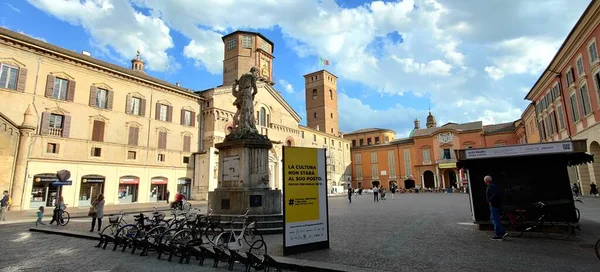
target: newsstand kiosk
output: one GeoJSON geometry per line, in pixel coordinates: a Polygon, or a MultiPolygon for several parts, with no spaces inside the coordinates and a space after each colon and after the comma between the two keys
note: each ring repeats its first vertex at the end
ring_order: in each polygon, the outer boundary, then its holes
{"type": "Polygon", "coordinates": [[[533,203],[541,201],[545,203],[552,213],[570,222],[576,222],[576,215],[567,166],[573,166],[593,162],[593,156],[586,153],[586,140],[573,140],[544,143],[517,145],[486,148],[476,148],[457,150],[457,165],[460,170],[466,171],[472,217],[481,230],[483,226],[491,224],[489,206],[486,199],[486,185],[483,180],[486,175],[490,175],[492,179],[503,191],[503,211],[511,211],[530,208],[533,203]]]}

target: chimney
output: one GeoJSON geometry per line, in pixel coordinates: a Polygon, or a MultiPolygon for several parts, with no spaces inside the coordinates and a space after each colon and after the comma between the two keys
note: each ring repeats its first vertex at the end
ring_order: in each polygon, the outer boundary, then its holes
{"type": "Polygon", "coordinates": [[[87,56],[89,56],[91,57],[91,53],[87,51],[85,51],[85,50],[80,53],[87,56]]]}

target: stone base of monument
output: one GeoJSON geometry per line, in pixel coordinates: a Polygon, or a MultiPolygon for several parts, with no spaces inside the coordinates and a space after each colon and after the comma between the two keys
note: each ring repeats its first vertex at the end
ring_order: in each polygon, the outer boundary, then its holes
{"type": "MultiPolygon", "coordinates": [[[[208,205],[214,215],[221,215],[221,222],[227,221],[244,213],[249,208],[249,220],[256,220],[259,231],[273,233],[274,230],[279,233],[283,232],[282,203],[282,192],[278,190],[273,190],[268,186],[269,182],[268,155],[273,143],[266,136],[258,134],[233,134],[227,136],[225,141],[215,145],[219,152],[218,183],[217,189],[208,193],[208,205]]],[[[235,224],[234,227],[241,229],[241,224],[235,224]]]]}

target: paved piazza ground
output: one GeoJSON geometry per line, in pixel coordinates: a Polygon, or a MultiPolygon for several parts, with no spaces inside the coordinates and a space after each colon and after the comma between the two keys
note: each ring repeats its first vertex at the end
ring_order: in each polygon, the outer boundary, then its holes
{"type": "MultiPolygon", "coordinates": [[[[508,239],[500,243],[489,240],[490,232],[478,231],[475,226],[470,224],[470,212],[467,194],[403,194],[391,199],[374,203],[371,196],[365,195],[356,198],[349,205],[346,198],[329,198],[331,250],[301,254],[293,257],[377,269],[384,271],[600,271],[600,260],[596,259],[591,245],[600,237],[600,199],[584,199],[585,204],[577,204],[582,212],[581,232],[566,241],[555,241],[536,235],[508,239]]],[[[224,267],[217,269],[172,263],[151,257],[141,257],[125,253],[96,249],[93,241],[39,233],[33,233],[26,231],[30,224],[0,225],[0,271],[206,271],[227,271],[224,267]]],[[[270,254],[281,255],[281,235],[271,235],[267,237],[270,254]]],[[[84,219],[78,219],[66,226],[71,229],[86,230],[89,226],[84,219]]]]}

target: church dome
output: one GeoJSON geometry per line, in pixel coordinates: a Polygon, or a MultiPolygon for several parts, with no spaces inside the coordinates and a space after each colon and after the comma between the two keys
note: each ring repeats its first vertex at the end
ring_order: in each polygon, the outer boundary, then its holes
{"type": "Polygon", "coordinates": [[[434,116],[432,115],[431,111],[429,111],[429,115],[427,117],[427,121],[426,125],[428,129],[429,128],[436,127],[436,120],[434,116]]]}

